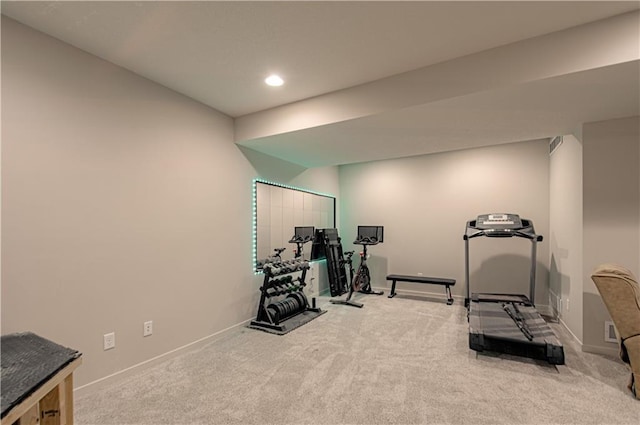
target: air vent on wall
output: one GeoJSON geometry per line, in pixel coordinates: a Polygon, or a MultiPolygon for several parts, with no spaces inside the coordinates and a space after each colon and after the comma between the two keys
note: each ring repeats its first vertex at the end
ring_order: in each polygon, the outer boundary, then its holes
{"type": "Polygon", "coordinates": [[[551,139],[549,147],[549,152],[550,156],[562,143],[563,141],[563,136],[558,136],[551,139]]]}

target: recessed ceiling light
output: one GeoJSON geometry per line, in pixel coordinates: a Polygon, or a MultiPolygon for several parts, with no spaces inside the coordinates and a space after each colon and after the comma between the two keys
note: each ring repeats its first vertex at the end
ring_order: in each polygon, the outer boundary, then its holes
{"type": "Polygon", "coordinates": [[[282,78],[277,75],[273,74],[274,75],[271,75],[265,79],[265,83],[270,86],[282,86],[284,82],[282,78]]]}

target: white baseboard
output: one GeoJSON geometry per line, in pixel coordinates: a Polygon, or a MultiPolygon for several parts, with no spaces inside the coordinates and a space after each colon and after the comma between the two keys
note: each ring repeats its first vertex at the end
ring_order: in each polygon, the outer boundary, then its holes
{"type": "Polygon", "coordinates": [[[576,342],[580,347],[582,352],[610,356],[618,358],[619,356],[619,348],[617,344],[611,344],[611,347],[605,347],[585,344],[578,338],[560,317],[559,322],[569,334],[573,337],[576,342]]]}
{"type": "Polygon", "coordinates": [[[538,312],[542,315],[554,318],[554,312],[550,305],[546,304],[536,304],[535,307],[538,312]]]}
{"type": "Polygon", "coordinates": [[[580,346],[581,348],[583,344],[582,342],[572,331],[567,325],[561,317],[559,318],[559,322],[564,328],[574,339],[580,346]]]}
{"type": "Polygon", "coordinates": [[[583,344],[582,347],[582,352],[604,355],[613,357],[618,358],[619,356],[619,348],[616,343],[616,346],[611,348],[591,345],[587,345],[583,344]]]}
{"type": "MultiPolygon", "coordinates": [[[[127,368],[78,387],[73,390],[76,397],[91,393],[140,372],[141,371],[178,356],[187,351],[201,347],[219,338],[240,327],[246,326],[255,317],[252,317],[242,322],[190,343],[127,368]]],[[[326,288],[319,296],[329,296],[329,288],[326,288]]]]}
{"type": "Polygon", "coordinates": [[[251,318],[237,324],[195,341],[162,354],[99,379],[78,387],[74,389],[74,396],[79,397],[99,390],[114,383],[118,382],[144,370],[152,367],[160,363],[176,357],[186,352],[203,346],[211,342],[224,336],[230,332],[247,325],[254,318],[251,318]]]}

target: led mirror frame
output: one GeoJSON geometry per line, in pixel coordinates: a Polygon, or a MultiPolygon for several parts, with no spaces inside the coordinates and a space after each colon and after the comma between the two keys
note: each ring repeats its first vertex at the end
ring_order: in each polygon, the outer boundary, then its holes
{"type": "Polygon", "coordinates": [[[333,226],[335,229],[336,223],[336,197],[332,195],[307,189],[297,187],[270,181],[261,179],[254,179],[253,182],[252,198],[253,212],[252,224],[253,234],[253,243],[252,266],[255,274],[259,274],[263,272],[257,268],[257,264],[258,260],[257,256],[258,246],[257,233],[258,229],[257,216],[257,184],[259,183],[282,188],[288,189],[320,196],[332,199],[333,201],[333,226]]]}

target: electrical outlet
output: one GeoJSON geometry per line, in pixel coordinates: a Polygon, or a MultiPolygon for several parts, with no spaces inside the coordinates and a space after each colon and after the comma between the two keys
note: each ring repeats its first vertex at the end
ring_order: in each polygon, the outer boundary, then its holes
{"type": "Polygon", "coordinates": [[[615,326],[613,322],[611,321],[605,321],[604,324],[604,340],[607,342],[618,342],[616,336],[615,326]]]}
{"type": "Polygon", "coordinates": [[[151,321],[146,321],[148,322],[144,322],[143,329],[143,335],[144,337],[152,335],[153,331],[153,322],[151,321]]]}
{"type": "Polygon", "coordinates": [[[104,350],[107,350],[115,348],[115,334],[113,331],[112,333],[104,334],[103,337],[103,342],[104,350]]]}

